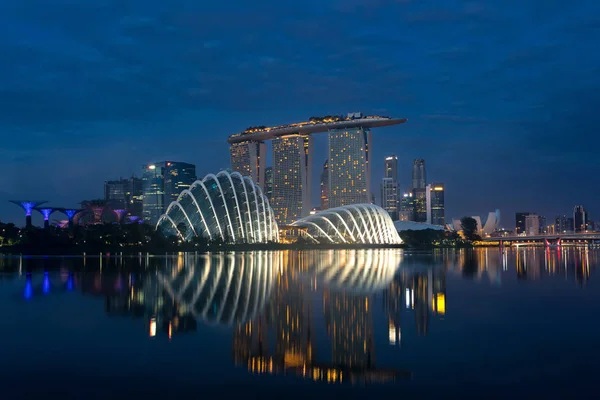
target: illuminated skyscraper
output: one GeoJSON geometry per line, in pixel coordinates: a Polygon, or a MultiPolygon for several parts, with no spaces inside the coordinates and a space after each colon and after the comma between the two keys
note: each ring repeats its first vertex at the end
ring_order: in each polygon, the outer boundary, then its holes
{"type": "Polygon", "coordinates": [[[145,221],[151,224],[156,224],[161,215],[165,212],[170,203],[177,200],[177,198],[182,191],[189,188],[196,181],[196,176],[195,165],[182,162],[177,162],[165,161],[144,166],[142,179],[143,183],[143,217],[145,221]]]}
{"type": "Polygon", "coordinates": [[[132,176],[131,178],[120,178],[119,180],[105,181],[104,186],[104,200],[114,209],[125,209],[132,215],[141,216],[143,211],[143,179],[132,176]]]}
{"type": "Polygon", "coordinates": [[[415,221],[415,203],[414,194],[412,188],[408,188],[400,200],[399,221],[415,221]]]}
{"type": "Polygon", "coordinates": [[[278,224],[287,225],[309,214],[310,208],[311,171],[312,159],[312,139],[310,135],[301,135],[293,134],[273,139],[273,191],[271,203],[278,224]]]}
{"type": "Polygon", "coordinates": [[[574,231],[577,232],[581,232],[586,230],[586,222],[587,224],[586,212],[583,206],[575,206],[574,209],[573,219],[574,223],[574,231]]]}
{"type": "Polygon", "coordinates": [[[323,169],[321,176],[320,188],[321,190],[321,210],[325,210],[329,208],[329,178],[328,163],[327,159],[324,164],[323,169]]]}
{"type": "Polygon", "coordinates": [[[384,171],[384,177],[381,184],[381,205],[390,215],[393,220],[399,220],[399,195],[398,172],[398,161],[397,156],[393,155],[385,158],[384,171]]]}
{"type": "Polygon", "coordinates": [[[266,170],[265,166],[266,158],[266,144],[262,141],[245,141],[230,144],[231,166],[232,172],[238,172],[243,176],[251,177],[254,182],[264,191],[265,189],[265,174],[266,170]]]}
{"type": "Polygon", "coordinates": [[[445,226],[445,215],[444,194],[445,188],[443,183],[432,183],[426,187],[426,194],[427,216],[426,222],[430,224],[445,226]]]}
{"type": "Polygon", "coordinates": [[[415,189],[425,189],[426,185],[426,174],[425,159],[416,159],[413,161],[412,180],[412,187],[415,189]]]}
{"type": "Polygon", "coordinates": [[[362,127],[329,130],[329,159],[328,163],[329,177],[329,207],[331,208],[348,205],[366,203],[370,203],[371,199],[370,186],[370,159],[371,139],[372,135],[370,130],[362,127]]]}
{"type": "Polygon", "coordinates": [[[427,194],[425,186],[424,188],[413,188],[414,208],[414,222],[427,222],[427,194]]]}

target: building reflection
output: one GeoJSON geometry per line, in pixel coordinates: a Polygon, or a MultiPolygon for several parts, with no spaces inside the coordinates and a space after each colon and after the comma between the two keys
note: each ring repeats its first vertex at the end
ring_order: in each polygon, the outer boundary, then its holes
{"type": "Polygon", "coordinates": [[[331,383],[389,381],[411,377],[410,372],[376,367],[372,302],[373,288],[384,287],[390,284],[401,259],[399,252],[375,250],[350,250],[346,251],[309,253],[281,253],[283,257],[282,267],[277,276],[277,286],[266,314],[236,328],[233,340],[233,360],[238,365],[244,366],[253,373],[292,374],[309,379],[331,383]],[[322,316],[330,346],[330,353],[325,349],[316,349],[314,320],[322,316]],[[317,303],[311,292],[322,286],[322,302],[317,303]],[[302,271],[310,271],[311,280],[302,276],[302,271]],[[314,311],[318,305],[322,305],[322,315],[314,311]]]}

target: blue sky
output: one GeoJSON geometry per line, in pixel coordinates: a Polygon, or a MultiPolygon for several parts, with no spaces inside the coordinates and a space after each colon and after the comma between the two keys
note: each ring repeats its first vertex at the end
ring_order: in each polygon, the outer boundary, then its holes
{"type": "MultiPolygon", "coordinates": [[[[227,136],[252,125],[269,125],[305,120],[308,116],[361,111],[409,118],[406,124],[374,131],[373,192],[378,193],[384,155],[398,154],[402,188],[409,184],[412,158],[426,158],[429,181],[445,181],[447,218],[501,209],[506,227],[513,227],[516,210],[536,211],[548,217],[571,212],[574,204],[582,204],[600,221],[598,180],[599,158],[600,55],[595,44],[600,36],[600,1],[519,0],[489,1],[430,0],[262,1],[130,1],[4,0],[0,5],[0,220],[22,223],[22,211],[5,200],[27,198],[50,200],[50,204],[74,206],[81,200],[102,197],[103,181],[140,172],[142,164],[167,159],[195,162],[200,176],[229,166],[227,136]]],[[[314,165],[316,177],[324,160],[326,139],[321,135],[314,165]]]]}

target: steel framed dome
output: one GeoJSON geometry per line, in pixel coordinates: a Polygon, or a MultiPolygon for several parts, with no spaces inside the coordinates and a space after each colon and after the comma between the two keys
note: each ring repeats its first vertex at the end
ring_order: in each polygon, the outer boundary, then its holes
{"type": "Polygon", "coordinates": [[[193,237],[204,237],[210,240],[219,240],[227,242],[248,243],[264,243],[279,240],[279,234],[273,211],[259,187],[248,177],[243,177],[237,172],[230,173],[222,171],[217,174],[208,174],[202,180],[198,180],[180,194],[177,200],[171,203],[164,214],[160,218],[156,227],[166,235],[175,235],[184,240],[189,240],[193,237]]]}
{"type": "Polygon", "coordinates": [[[401,240],[388,213],[383,209],[373,204],[355,204],[328,209],[306,217],[294,222],[292,226],[307,228],[307,235],[317,242],[334,243],[339,244],[343,243],[362,244],[402,244],[401,240]]]}

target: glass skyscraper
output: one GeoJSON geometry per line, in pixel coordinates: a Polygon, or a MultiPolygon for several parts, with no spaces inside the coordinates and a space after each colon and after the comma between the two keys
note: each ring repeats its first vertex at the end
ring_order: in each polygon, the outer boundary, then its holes
{"type": "Polygon", "coordinates": [[[177,198],[182,191],[189,188],[196,180],[196,174],[195,165],[182,162],[163,161],[163,162],[156,163],[144,166],[142,179],[143,183],[143,217],[145,222],[152,224],[156,224],[171,202],[177,200],[177,198]]]}
{"type": "Polygon", "coordinates": [[[274,211],[277,223],[281,225],[287,225],[309,214],[310,206],[311,173],[312,157],[312,139],[310,135],[303,135],[293,134],[273,139],[273,185],[271,205],[274,211]]]}
{"type": "Polygon", "coordinates": [[[426,187],[427,220],[426,222],[430,224],[444,226],[445,222],[444,185],[443,183],[432,183],[426,187]]]}
{"type": "Polygon", "coordinates": [[[108,205],[109,204],[112,209],[118,209],[127,210],[132,215],[141,217],[143,209],[143,194],[142,179],[133,176],[130,178],[120,178],[119,180],[105,181],[104,186],[104,199],[108,205]]]}
{"type": "Polygon", "coordinates": [[[371,198],[370,187],[370,162],[371,130],[360,127],[343,129],[329,129],[329,159],[328,163],[329,177],[329,207],[331,208],[353,204],[370,203],[371,198]]]}
{"type": "Polygon", "coordinates": [[[328,164],[328,160],[326,160],[323,166],[323,170],[321,174],[321,178],[320,187],[321,191],[320,202],[321,210],[325,210],[329,208],[329,177],[328,164]]]}
{"type": "Polygon", "coordinates": [[[413,161],[412,180],[412,185],[413,189],[425,189],[426,185],[426,174],[425,159],[416,159],[413,161]]]}
{"type": "Polygon", "coordinates": [[[393,155],[385,158],[384,171],[384,177],[381,184],[381,205],[389,214],[393,220],[399,220],[399,195],[398,172],[398,160],[397,156],[393,155]]]}

